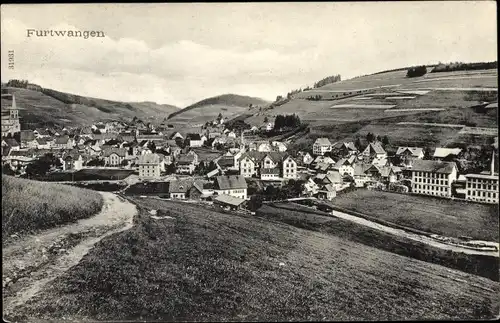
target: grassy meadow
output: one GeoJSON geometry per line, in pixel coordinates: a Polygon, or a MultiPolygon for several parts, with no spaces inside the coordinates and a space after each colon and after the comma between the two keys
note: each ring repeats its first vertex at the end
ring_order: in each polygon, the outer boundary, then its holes
{"type": "Polygon", "coordinates": [[[271,205],[265,205],[256,212],[259,216],[289,224],[301,228],[331,234],[335,236],[400,255],[451,268],[475,275],[486,277],[495,281],[499,281],[499,267],[498,258],[491,256],[483,256],[471,255],[444,250],[419,242],[387,233],[332,216],[328,213],[314,210],[298,204],[289,203],[271,205]]]}
{"type": "Polygon", "coordinates": [[[47,229],[93,215],[100,211],[103,205],[103,200],[102,195],[94,191],[63,185],[16,178],[2,174],[2,233],[3,241],[13,234],[18,234],[31,233],[38,230],[47,229]]]}
{"type": "Polygon", "coordinates": [[[259,217],[224,214],[187,204],[145,198],[135,200],[141,210],[132,229],[102,240],[81,261],[62,276],[51,282],[44,291],[17,310],[19,318],[93,320],[225,321],[342,320],[441,319],[491,318],[498,313],[498,294],[500,287],[497,282],[360,244],[339,235],[335,225],[330,232],[318,232],[259,217]],[[149,209],[167,210],[172,218],[161,220],[151,219],[149,209]]]}
{"type": "Polygon", "coordinates": [[[482,240],[499,241],[499,231],[498,206],[464,202],[425,196],[397,194],[397,193],[366,190],[356,190],[338,196],[331,202],[335,205],[401,225],[424,231],[453,237],[468,236],[482,240]]]}

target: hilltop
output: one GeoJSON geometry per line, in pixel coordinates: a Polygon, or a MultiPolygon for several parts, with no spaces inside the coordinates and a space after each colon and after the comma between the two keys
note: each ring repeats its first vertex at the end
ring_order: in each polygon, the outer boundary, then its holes
{"type": "Polygon", "coordinates": [[[1,89],[16,96],[16,103],[20,111],[21,124],[23,129],[33,129],[37,127],[52,126],[68,126],[87,125],[91,124],[97,120],[112,120],[131,119],[135,116],[143,120],[160,117],[162,118],[166,117],[174,111],[179,110],[175,106],[164,104],[158,104],[151,102],[122,102],[89,97],[82,96],[44,88],[38,91],[14,87],[5,87],[1,89]]]}
{"type": "Polygon", "coordinates": [[[193,104],[179,111],[172,113],[168,118],[172,121],[181,123],[189,121],[203,123],[211,120],[217,117],[221,113],[224,118],[228,119],[247,112],[250,110],[250,106],[264,106],[270,103],[260,98],[231,94],[225,94],[205,99],[193,104]]]}
{"type": "Polygon", "coordinates": [[[425,76],[406,78],[406,69],[399,69],[367,75],[325,85],[321,87],[295,93],[289,99],[274,103],[244,120],[251,125],[261,126],[266,118],[271,120],[278,114],[296,114],[311,127],[310,134],[293,143],[302,148],[310,146],[316,137],[325,136],[335,141],[346,140],[353,140],[356,136],[363,137],[369,132],[388,136],[391,143],[398,145],[418,145],[433,144],[438,145],[481,144],[491,139],[481,134],[463,134],[460,128],[430,127],[424,124],[432,123],[491,128],[497,128],[497,109],[481,109],[486,103],[497,102],[498,98],[497,88],[498,74],[496,69],[443,72],[431,73],[430,65],[425,76]],[[408,122],[417,123],[410,126],[400,122],[408,122]]]}

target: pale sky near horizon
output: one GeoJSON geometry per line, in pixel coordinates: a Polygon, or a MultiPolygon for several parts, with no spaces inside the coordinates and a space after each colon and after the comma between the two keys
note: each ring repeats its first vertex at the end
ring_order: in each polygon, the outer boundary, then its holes
{"type": "Polygon", "coordinates": [[[406,66],[455,61],[492,61],[497,60],[496,1],[430,2],[387,2],[249,3],[102,4],[49,4],[1,5],[1,61],[2,83],[12,78],[26,79],[47,88],[83,95],[122,101],[151,101],[184,107],[207,97],[228,93],[255,96],[270,100],[293,89],[310,85],[327,76],[341,73],[342,79],[406,66]],[[101,31],[105,32],[105,38],[27,37],[27,29],[101,31]],[[8,69],[8,50],[14,50],[14,70],[8,69]]]}

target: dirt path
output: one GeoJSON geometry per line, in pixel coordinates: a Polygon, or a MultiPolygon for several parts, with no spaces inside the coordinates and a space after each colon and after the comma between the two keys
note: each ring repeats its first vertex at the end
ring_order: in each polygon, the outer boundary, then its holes
{"type": "Polygon", "coordinates": [[[450,244],[444,243],[427,236],[413,233],[400,229],[394,228],[370,221],[366,219],[341,212],[333,210],[331,213],[333,216],[348,220],[365,226],[389,233],[398,236],[421,242],[431,246],[446,250],[450,250],[456,252],[460,252],[468,254],[476,255],[499,256],[499,252],[477,250],[450,244]]]}
{"type": "Polygon", "coordinates": [[[117,232],[123,231],[133,227],[133,218],[137,212],[136,206],[115,194],[105,192],[101,192],[104,199],[104,206],[100,213],[90,218],[80,220],[75,223],[41,232],[41,233],[23,238],[9,245],[3,247],[3,298],[4,316],[11,314],[16,307],[25,303],[32,297],[44,288],[47,283],[60,276],[67,270],[78,263],[81,259],[95,244],[105,237],[117,232]]]}

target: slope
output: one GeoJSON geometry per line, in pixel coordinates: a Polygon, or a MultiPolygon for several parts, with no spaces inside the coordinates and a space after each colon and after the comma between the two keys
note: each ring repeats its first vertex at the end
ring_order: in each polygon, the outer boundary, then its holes
{"type": "Polygon", "coordinates": [[[140,212],[133,229],[102,241],[79,263],[24,306],[17,308],[18,318],[89,320],[234,321],[279,320],[364,320],[482,318],[491,318],[498,313],[498,293],[500,288],[497,282],[377,249],[345,239],[342,235],[316,232],[262,218],[223,213],[197,206],[148,198],[134,200],[140,212]],[[149,214],[150,209],[161,210],[169,215],[163,219],[152,219],[149,214]]]}
{"type": "Polygon", "coordinates": [[[174,112],[168,117],[170,122],[183,123],[203,123],[214,119],[221,113],[225,119],[230,119],[250,110],[250,105],[255,106],[266,106],[269,102],[259,98],[244,96],[233,94],[225,94],[202,100],[179,111],[174,112]]]}
{"type": "MultiPolygon", "coordinates": [[[[442,123],[458,124],[466,126],[497,128],[497,109],[483,110],[476,108],[487,102],[497,102],[498,98],[497,82],[498,74],[496,70],[485,70],[432,73],[422,77],[406,78],[406,70],[400,70],[359,77],[323,86],[323,87],[298,93],[289,101],[281,105],[266,109],[244,120],[251,125],[261,126],[266,117],[271,120],[278,114],[295,114],[310,125],[311,133],[297,142],[301,147],[309,147],[317,136],[326,136],[334,140],[352,140],[356,131],[361,130],[357,135],[363,135],[370,131],[382,135],[387,134],[391,142],[401,141],[400,144],[411,144],[414,139],[421,138],[420,133],[427,133],[437,139],[433,142],[437,145],[456,144],[472,142],[472,138],[466,138],[459,133],[460,129],[453,130],[434,128],[439,135],[424,126],[414,125],[415,131],[400,131],[399,122],[442,123]],[[362,130],[354,125],[362,125],[367,127],[362,130]],[[349,130],[357,127],[354,132],[349,130]]],[[[487,141],[489,138],[479,139],[475,142],[487,141]]]]}
{"type": "Polygon", "coordinates": [[[91,124],[97,120],[117,120],[130,119],[136,116],[141,119],[145,120],[158,117],[162,118],[179,109],[170,105],[162,104],[162,105],[150,102],[121,102],[88,97],[81,96],[48,89],[44,89],[40,92],[26,89],[9,87],[4,89],[9,93],[15,94],[16,99],[16,103],[20,111],[21,124],[23,129],[33,129],[37,127],[52,126],[56,125],[61,126],[70,126],[91,124]]]}

